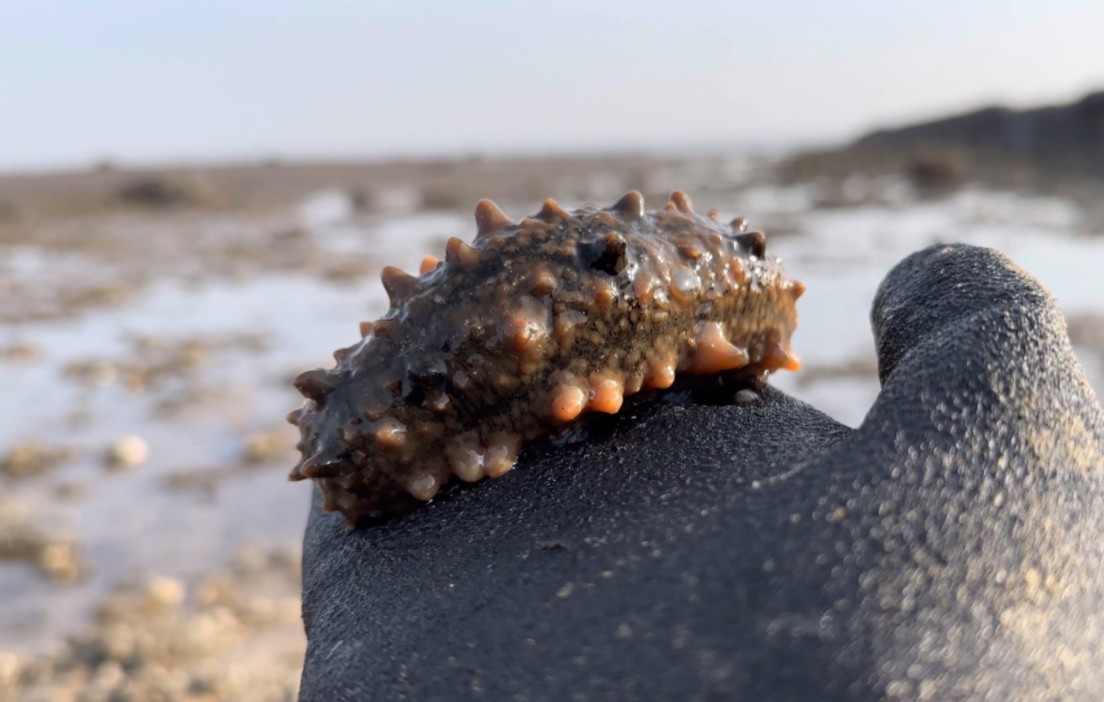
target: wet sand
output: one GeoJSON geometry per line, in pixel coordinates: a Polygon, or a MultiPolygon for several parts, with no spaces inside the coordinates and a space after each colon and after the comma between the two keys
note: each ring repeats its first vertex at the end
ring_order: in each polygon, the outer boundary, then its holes
{"type": "Polygon", "coordinates": [[[777,376],[775,384],[850,424],[858,424],[878,389],[867,317],[873,291],[889,267],[906,253],[936,241],[963,241],[1000,247],[1054,290],[1071,319],[1071,333],[1099,395],[1104,385],[1104,282],[1095,274],[1104,264],[1102,224],[1071,199],[959,184],[933,197],[901,175],[787,181],[773,163],[736,154],[690,160],[644,157],[484,160],[365,164],[274,164],[142,173],[107,167],[85,173],[0,177],[0,390],[5,398],[0,433],[0,595],[13,605],[0,610],[0,699],[41,700],[111,699],[294,700],[304,641],[298,617],[299,543],[310,491],[284,479],[294,460],[295,433],[282,417],[300,402],[289,381],[301,369],[332,365],[331,351],[358,338],[357,323],[387,309],[377,271],[387,263],[414,270],[424,254],[440,254],[448,236],[472,237],[471,208],[489,194],[513,217],[536,211],[549,195],[569,205],[612,202],[629,189],[641,189],[654,207],[674,188],[687,190],[700,208],[747,216],[794,276],[808,284],[794,345],[806,364],[802,374],[777,376]]]}

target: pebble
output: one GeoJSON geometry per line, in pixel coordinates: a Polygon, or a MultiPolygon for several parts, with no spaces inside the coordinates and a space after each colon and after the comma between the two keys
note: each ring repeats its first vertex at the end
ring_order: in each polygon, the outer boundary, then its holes
{"type": "Polygon", "coordinates": [[[254,464],[262,463],[280,457],[289,452],[294,443],[291,431],[285,431],[281,426],[280,430],[260,431],[251,433],[246,436],[244,454],[244,459],[247,463],[254,464]]]}
{"type": "Polygon", "coordinates": [[[0,652],[0,691],[14,687],[18,680],[21,663],[19,656],[11,652],[0,652]]]}
{"type": "Polygon", "coordinates": [[[117,439],[108,449],[105,456],[105,463],[108,468],[115,469],[133,468],[145,462],[149,458],[150,448],[148,444],[143,438],[133,435],[129,435],[117,439]]]}
{"type": "Polygon", "coordinates": [[[78,559],[76,547],[72,543],[64,541],[52,541],[43,545],[38,554],[37,561],[40,568],[48,577],[57,582],[67,584],[75,583],[85,573],[78,559]]]}
{"type": "Polygon", "coordinates": [[[0,462],[0,472],[14,478],[21,478],[35,476],[53,469],[69,457],[69,451],[63,448],[46,446],[35,442],[28,442],[14,445],[0,462]]]}
{"type": "Polygon", "coordinates": [[[145,582],[145,597],[147,604],[157,609],[176,609],[183,603],[186,596],[186,587],[183,582],[177,579],[163,576],[153,576],[145,582]]]}

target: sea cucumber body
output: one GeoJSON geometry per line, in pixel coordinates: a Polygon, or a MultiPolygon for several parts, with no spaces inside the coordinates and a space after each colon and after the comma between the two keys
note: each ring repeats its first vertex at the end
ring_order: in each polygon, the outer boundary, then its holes
{"type": "Polygon", "coordinates": [[[513,223],[487,200],[475,209],[479,232],[472,245],[450,239],[445,262],[427,259],[419,278],[385,267],[382,279],[393,304],[380,321],[363,325],[361,342],[335,352],[336,368],[304,372],[294,382],[308,401],[288,418],[301,429],[303,459],[289,477],[317,479],[325,495],[325,509],[341,511],[350,526],[407,512],[430,499],[454,476],[468,482],[502,475],[512,467],[525,441],[565,428],[585,412],[618,412],[625,397],[645,389],[670,387],[681,374],[744,373],[753,377],[798,365],[788,348],[802,285],[785,277],[776,258],[766,257],[763,234],[744,231],[743,220],[727,225],[693,212],[688,197],[676,192],[665,209],[646,213],[641,195],[631,192],[610,209],[587,207],[567,213],[550,200],[536,216],[513,223]]]}

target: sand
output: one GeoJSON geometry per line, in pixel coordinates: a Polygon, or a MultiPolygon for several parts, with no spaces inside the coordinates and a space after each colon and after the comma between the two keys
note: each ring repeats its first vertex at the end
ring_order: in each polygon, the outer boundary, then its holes
{"type": "Polygon", "coordinates": [[[959,239],[1003,248],[1055,291],[1071,319],[1071,334],[1098,393],[1104,385],[1104,283],[1094,273],[1104,266],[1104,229],[1096,215],[1067,198],[952,181],[934,193],[905,172],[826,179],[821,172],[799,179],[773,162],[735,153],[688,159],[631,155],[601,158],[440,160],[414,163],[266,164],[137,171],[110,165],[79,173],[0,175],[0,390],[5,398],[0,425],[0,593],[10,605],[0,610],[0,700],[294,700],[305,643],[299,616],[299,547],[310,490],[284,480],[295,459],[295,433],[282,417],[301,401],[289,382],[301,369],[332,366],[331,351],[358,339],[357,323],[381,314],[388,304],[377,275],[384,263],[415,269],[424,254],[440,254],[448,235],[472,239],[474,202],[491,195],[514,217],[535,212],[549,195],[568,205],[611,203],[629,189],[640,189],[654,207],[675,187],[689,191],[699,209],[746,215],[793,275],[808,284],[794,345],[806,364],[804,372],[775,382],[848,424],[858,424],[878,389],[866,314],[874,289],[892,262],[933,240],[959,239]]]}

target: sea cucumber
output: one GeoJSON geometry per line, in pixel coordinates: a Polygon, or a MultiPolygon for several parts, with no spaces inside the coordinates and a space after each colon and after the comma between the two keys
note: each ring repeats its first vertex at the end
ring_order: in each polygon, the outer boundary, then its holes
{"type": "Polygon", "coordinates": [[[617,413],[626,397],[647,389],[667,389],[686,376],[734,372],[758,378],[778,369],[798,369],[789,344],[797,319],[795,303],[805,286],[784,276],[778,259],[766,256],[764,234],[748,230],[742,217],[729,224],[695,213],[686,194],[675,191],[664,209],[646,212],[643,196],[631,191],[609,209],[590,206],[567,212],[550,199],[537,214],[514,223],[490,200],[479,201],[475,213],[478,232],[471,246],[455,236],[448,241],[444,262],[427,256],[417,277],[388,266],[381,273],[392,307],[380,321],[361,323],[361,341],[334,352],[336,367],[300,373],[293,384],[308,400],[287,418],[301,430],[301,460],[288,477],[317,480],[325,496],[325,511],[340,511],[349,527],[402,514],[432,499],[454,475],[466,483],[503,475],[513,467],[524,442],[565,429],[586,412],[617,413]]]}

